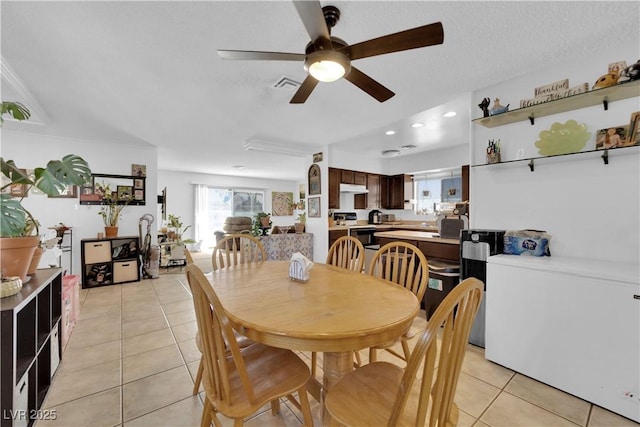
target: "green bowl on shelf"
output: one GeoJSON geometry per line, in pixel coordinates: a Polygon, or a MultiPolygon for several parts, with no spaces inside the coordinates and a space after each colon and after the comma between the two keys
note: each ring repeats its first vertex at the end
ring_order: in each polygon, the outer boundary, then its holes
{"type": "Polygon", "coordinates": [[[563,124],[557,122],[552,124],[551,128],[540,132],[539,136],[539,140],[534,143],[541,155],[548,156],[566,154],[578,152],[582,150],[591,136],[591,132],[587,132],[587,128],[586,124],[579,124],[574,120],[569,120],[563,124]]]}

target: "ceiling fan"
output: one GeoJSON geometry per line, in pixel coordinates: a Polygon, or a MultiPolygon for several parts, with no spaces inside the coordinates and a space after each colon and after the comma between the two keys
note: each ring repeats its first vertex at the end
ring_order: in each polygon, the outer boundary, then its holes
{"type": "Polygon", "coordinates": [[[439,44],[443,44],[444,34],[442,24],[439,22],[391,34],[351,45],[331,34],[331,29],[340,18],[340,10],[334,6],[321,7],[320,1],[293,0],[294,5],[311,39],[307,45],[304,54],[298,53],[228,50],[218,50],[218,54],[224,59],[237,60],[262,60],[303,61],[305,70],[309,73],[289,103],[298,104],[305,102],[319,81],[328,82],[335,81],[343,77],[380,102],[384,102],[396,94],[392,91],[351,65],[351,61],[364,58],[439,44]]]}

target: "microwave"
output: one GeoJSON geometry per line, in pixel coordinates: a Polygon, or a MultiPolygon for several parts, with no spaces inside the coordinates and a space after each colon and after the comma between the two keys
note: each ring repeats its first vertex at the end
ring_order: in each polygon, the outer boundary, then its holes
{"type": "Polygon", "coordinates": [[[383,214],[382,217],[382,222],[394,222],[395,220],[395,214],[383,214]]]}

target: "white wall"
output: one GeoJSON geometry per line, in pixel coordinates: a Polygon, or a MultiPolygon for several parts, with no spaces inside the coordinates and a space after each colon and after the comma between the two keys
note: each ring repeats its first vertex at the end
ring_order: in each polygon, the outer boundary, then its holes
{"type": "MultiPolygon", "coordinates": [[[[138,222],[140,217],[146,213],[156,214],[157,162],[156,147],[141,147],[120,145],[107,142],[102,143],[66,138],[37,135],[3,130],[2,135],[2,157],[6,160],[13,159],[20,168],[32,169],[36,167],[44,167],[49,160],[59,159],[68,154],[76,154],[87,161],[93,173],[124,175],[131,175],[131,164],[145,164],[147,170],[145,206],[127,206],[123,211],[118,234],[122,236],[138,236],[138,222]]],[[[99,206],[79,205],[79,199],[49,198],[45,195],[30,194],[23,200],[23,204],[41,224],[41,232],[61,222],[73,228],[73,262],[71,272],[80,275],[81,251],[80,239],[95,238],[98,232],[104,232],[104,222],[98,214],[99,206]]],[[[46,251],[39,266],[46,267],[52,260],[46,251]]],[[[68,254],[64,254],[62,260],[62,269],[69,270],[68,254]]]]}
{"type": "MultiPolygon", "coordinates": [[[[597,153],[577,155],[536,161],[534,172],[530,172],[526,162],[470,168],[471,228],[518,229],[530,228],[546,230],[553,236],[551,246],[552,255],[577,257],[637,263],[640,258],[639,240],[640,236],[639,194],[640,172],[640,148],[629,148],[618,151],[610,150],[610,164],[605,166],[597,153]]],[[[515,159],[519,150],[524,150],[526,158],[539,155],[534,144],[540,132],[549,129],[554,122],[563,123],[570,119],[586,124],[591,136],[584,150],[595,149],[595,131],[612,126],[628,124],[631,113],[640,110],[638,97],[610,103],[607,112],[599,105],[536,119],[534,127],[527,121],[489,129],[474,123],[472,138],[472,165],[485,163],[487,140],[501,139],[503,161],[515,159]]],[[[473,98],[479,102],[483,97],[500,98],[503,105],[510,103],[513,108],[518,108],[520,99],[533,98],[534,87],[568,78],[571,87],[587,81],[590,88],[598,77],[606,72],[608,63],[624,60],[629,64],[636,62],[640,48],[636,39],[580,61],[536,71],[519,78],[477,91],[473,98]]]]}

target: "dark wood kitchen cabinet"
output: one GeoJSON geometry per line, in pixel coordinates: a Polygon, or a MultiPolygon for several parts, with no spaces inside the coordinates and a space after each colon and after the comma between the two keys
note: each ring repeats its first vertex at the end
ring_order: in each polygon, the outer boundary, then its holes
{"type": "Polygon", "coordinates": [[[366,185],[367,181],[367,173],[354,171],[354,184],[357,185],[366,185]]]}
{"type": "Polygon", "coordinates": [[[340,237],[347,236],[348,234],[348,229],[344,228],[346,229],[329,230],[328,235],[328,248],[330,248],[340,237]]]}
{"type": "Polygon", "coordinates": [[[328,199],[328,205],[329,209],[340,209],[340,190],[341,170],[334,168],[328,168],[328,178],[329,182],[328,199]]]}
{"type": "Polygon", "coordinates": [[[381,179],[380,175],[376,174],[367,174],[367,181],[366,185],[369,192],[367,195],[367,209],[376,209],[381,207],[381,179]]]}
{"type": "Polygon", "coordinates": [[[366,194],[356,194],[354,197],[354,209],[376,209],[381,207],[380,202],[380,175],[376,174],[366,174],[364,184],[369,192],[366,194]]]}
{"type": "Polygon", "coordinates": [[[344,169],[340,171],[340,183],[347,184],[354,184],[355,177],[354,176],[354,171],[348,170],[344,170],[344,169]]]}
{"type": "Polygon", "coordinates": [[[404,203],[405,197],[404,193],[405,187],[405,177],[404,173],[399,175],[381,177],[381,207],[388,209],[404,209],[404,203]]]}
{"type": "Polygon", "coordinates": [[[361,172],[349,170],[342,169],[340,175],[340,182],[345,184],[366,185],[366,178],[367,174],[365,172],[361,172]]]}

